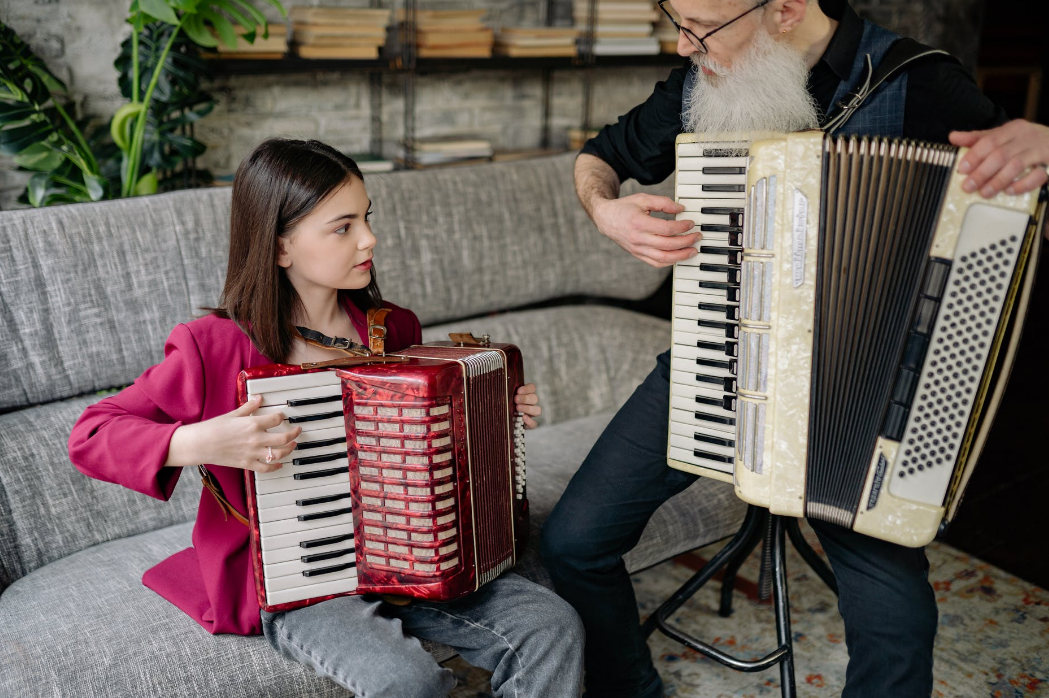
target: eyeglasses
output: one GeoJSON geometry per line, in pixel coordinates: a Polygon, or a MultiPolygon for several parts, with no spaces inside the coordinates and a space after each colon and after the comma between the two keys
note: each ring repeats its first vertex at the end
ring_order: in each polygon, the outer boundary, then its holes
{"type": "Polygon", "coordinates": [[[670,0],[659,0],[658,6],[669,19],[679,33],[684,34],[687,39],[700,53],[704,54],[708,53],[708,49],[706,45],[705,40],[714,34],[737,21],[751,12],[762,7],[772,0],[762,0],[758,4],[722,25],[700,37],[690,30],[680,25],[663,5],[670,0]]]}

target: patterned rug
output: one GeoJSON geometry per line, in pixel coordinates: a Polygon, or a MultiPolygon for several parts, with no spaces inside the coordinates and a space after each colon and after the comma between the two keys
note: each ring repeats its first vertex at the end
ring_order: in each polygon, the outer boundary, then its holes
{"type": "MultiPolygon", "coordinates": [[[[935,698],[1006,698],[1049,697],[1049,592],[941,543],[933,543],[926,549],[931,565],[930,579],[937,593],[939,624],[934,660],[935,698]]],[[[798,696],[819,698],[841,695],[847,661],[843,624],[836,608],[836,599],[788,543],[788,580],[798,696]]],[[[731,618],[717,616],[719,583],[711,582],[674,616],[674,625],[731,653],[750,659],[765,654],[775,646],[775,631],[771,604],[757,600],[758,552],[741,568],[731,618]]],[[[751,675],[732,671],[657,633],[648,641],[669,696],[714,698],[780,696],[778,668],[751,675]]],[[[718,551],[721,543],[663,564],[633,577],[642,617],[647,615],[694,573],[693,569],[718,551]]],[[[486,672],[471,667],[457,657],[447,665],[456,672],[460,684],[452,694],[456,698],[487,698],[491,691],[486,672]]],[[[804,535],[822,553],[814,533],[803,524],[804,535]]]]}

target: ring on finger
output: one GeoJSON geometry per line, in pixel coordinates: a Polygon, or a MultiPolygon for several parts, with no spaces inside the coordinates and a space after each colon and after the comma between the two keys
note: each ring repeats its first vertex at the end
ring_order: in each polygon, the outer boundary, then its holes
{"type": "Polygon", "coordinates": [[[265,460],[266,463],[269,464],[273,462],[274,458],[274,454],[271,447],[267,447],[267,454],[265,460]]]}

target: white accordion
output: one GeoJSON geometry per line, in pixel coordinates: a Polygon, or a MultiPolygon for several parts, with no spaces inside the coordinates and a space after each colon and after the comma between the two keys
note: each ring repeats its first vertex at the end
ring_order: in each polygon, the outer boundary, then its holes
{"type": "Polygon", "coordinates": [[[816,131],[793,134],[732,134],[714,139],[686,133],[677,140],[676,200],[686,208],[677,218],[693,220],[703,235],[697,256],[675,266],[668,464],[673,467],[734,483],[739,498],[778,514],[826,520],[878,538],[909,546],[924,546],[953,518],[983,445],[1005,387],[1033,283],[1045,205],[1045,191],[986,200],[962,190],[963,176],[955,170],[964,152],[952,147],[886,138],[830,137],[816,131]]]}

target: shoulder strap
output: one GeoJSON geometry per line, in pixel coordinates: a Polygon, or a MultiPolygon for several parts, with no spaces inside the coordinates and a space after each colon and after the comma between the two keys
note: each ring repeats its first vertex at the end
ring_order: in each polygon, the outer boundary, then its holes
{"type": "Polygon", "coordinates": [[[248,519],[237,511],[224,495],[221,485],[219,483],[203,464],[197,466],[201,476],[203,485],[214,497],[223,512],[224,518],[229,515],[246,526],[250,526],[248,519]]]}
{"type": "Polygon", "coordinates": [[[374,355],[385,355],[385,339],[387,335],[387,329],[384,324],[384,320],[391,310],[390,308],[380,307],[382,308],[370,308],[367,314],[368,334],[369,348],[374,355]]]}
{"type": "Polygon", "coordinates": [[[931,56],[941,55],[952,58],[947,52],[927,46],[909,38],[901,38],[894,42],[876,68],[873,66],[870,54],[866,54],[867,70],[865,80],[851,92],[852,98],[847,102],[839,102],[836,106],[840,109],[829,118],[822,129],[830,135],[843,126],[871,95],[884,83],[915,62],[931,56]]]}

